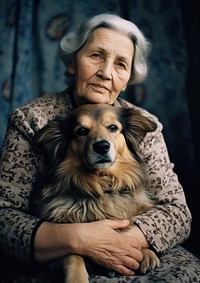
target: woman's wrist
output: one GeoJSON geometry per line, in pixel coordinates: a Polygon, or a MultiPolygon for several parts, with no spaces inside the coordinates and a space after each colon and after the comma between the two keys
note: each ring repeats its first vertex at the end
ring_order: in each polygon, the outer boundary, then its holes
{"type": "Polygon", "coordinates": [[[150,246],[150,245],[145,236],[138,226],[136,225],[134,225],[132,226],[124,232],[126,235],[136,238],[140,241],[141,245],[141,248],[149,248],[150,246]]]}
{"type": "Polygon", "coordinates": [[[34,257],[36,262],[40,263],[44,262],[69,254],[73,253],[79,254],[79,249],[80,241],[77,240],[79,236],[78,229],[78,224],[60,224],[45,222],[41,224],[36,233],[34,243],[34,257]]]}

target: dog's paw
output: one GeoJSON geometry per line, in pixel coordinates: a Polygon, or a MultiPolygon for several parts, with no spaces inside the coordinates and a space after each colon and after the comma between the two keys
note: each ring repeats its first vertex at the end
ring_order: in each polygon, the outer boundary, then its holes
{"type": "Polygon", "coordinates": [[[140,273],[144,274],[148,272],[149,271],[153,270],[155,268],[160,266],[160,261],[156,255],[152,250],[146,249],[144,249],[142,250],[143,254],[143,259],[140,266],[140,273]]]}

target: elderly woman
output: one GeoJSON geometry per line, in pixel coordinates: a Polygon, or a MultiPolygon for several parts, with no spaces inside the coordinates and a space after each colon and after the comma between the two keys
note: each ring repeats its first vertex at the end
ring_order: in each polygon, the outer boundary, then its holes
{"type": "Polygon", "coordinates": [[[64,36],[60,43],[61,58],[66,63],[69,87],[61,93],[52,95],[47,95],[29,102],[20,108],[13,110],[10,117],[7,132],[1,154],[0,181],[0,253],[4,260],[6,268],[1,271],[1,282],[51,282],[46,263],[54,259],[70,254],[77,254],[85,256],[104,267],[114,270],[119,276],[112,278],[95,274],[90,277],[90,282],[200,282],[200,266],[198,260],[191,254],[179,245],[189,236],[191,220],[190,212],[187,206],[183,189],[179,182],[169,158],[165,142],[162,133],[162,126],[158,119],[144,109],[140,109],[142,115],[147,116],[157,124],[157,129],[146,136],[140,146],[140,153],[145,163],[150,182],[151,188],[158,202],[157,207],[142,215],[136,217],[135,223],[130,229],[120,233],[116,230],[129,226],[129,221],[122,221],[106,220],[81,224],[60,224],[48,222],[29,214],[29,199],[36,177],[36,173],[42,171],[44,164],[32,144],[32,139],[37,131],[43,127],[58,114],[63,115],[82,104],[89,103],[105,103],[120,107],[137,107],[124,100],[119,98],[120,93],[125,90],[128,84],[134,84],[142,82],[147,74],[147,66],[146,59],[148,52],[148,42],[136,25],[113,14],[100,14],[83,23],[78,30],[64,36]],[[160,257],[161,265],[145,275],[138,275],[138,270],[143,257],[141,248],[152,248],[160,257]]]}

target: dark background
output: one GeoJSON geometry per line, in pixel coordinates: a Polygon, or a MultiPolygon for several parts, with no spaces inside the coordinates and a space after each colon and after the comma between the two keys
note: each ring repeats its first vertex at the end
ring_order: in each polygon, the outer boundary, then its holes
{"type": "Polygon", "coordinates": [[[188,240],[186,241],[185,246],[192,250],[200,255],[200,231],[199,227],[200,221],[200,194],[199,190],[200,186],[199,184],[200,168],[200,136],[199,132],[200,128],[200,16],[199,1],[194,1],[180,0],[183,21],[188,52],[189,58],[189,64],[186,83],[188,100],[190,112],[193,139],[196,165],[194,169],[196,168],[196,186],[195,190],[189,188],[185,191],[191,211],[193,216],[192,231],[190,236],[188,240]]]}

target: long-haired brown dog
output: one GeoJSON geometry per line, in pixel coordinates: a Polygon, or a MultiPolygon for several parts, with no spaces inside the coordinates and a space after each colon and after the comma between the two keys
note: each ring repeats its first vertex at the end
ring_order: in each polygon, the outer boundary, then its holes
{"type": "MultiPolygon", "coordinates": [[[[43,177],[41,183],[33,193],[32,202],[31,206],[35,214],[44,219],[60,223],[87,222],[95,221],[105,219],[129,219],[134,222],[134,217],[149,210],[154,206],[154,202],[150,199],[148,191],[148,183],[144,166],[139,156],[138,149],[141,142],[147,133],[155,130],[156,126],[153,122],[141,115],[138,110],[120,108],[102,104],[94,105],[87,104],[72,111],[65,117],[59,117],[51,121],[42,129],[37,133],[34,139],[35,144],[41,149],[46,158],[46,172],[43,177]]],[[[84,261],[82,257],[75,255],[69,255],[63,259],[65,274],[65,282],[70,283],[84,283],[88,282],[88,275],[84,261]]],[[[145,273],[150,270],[159,265],[159,260],[152,250],[147,249],[143,249],[144,257],[140,267],[140,272],[145,273]]]]}

